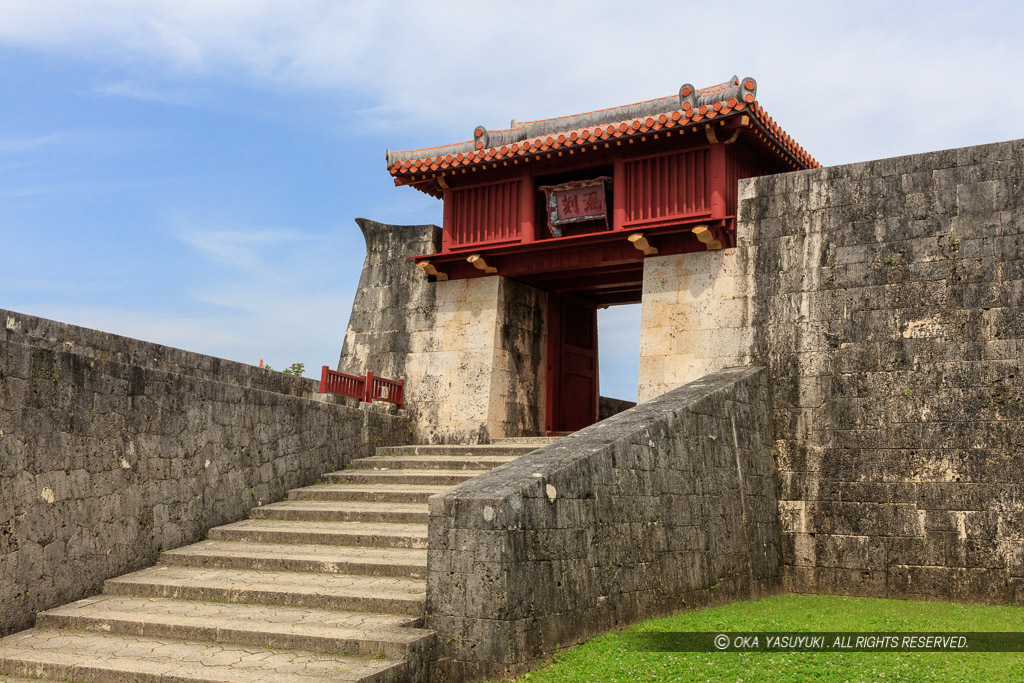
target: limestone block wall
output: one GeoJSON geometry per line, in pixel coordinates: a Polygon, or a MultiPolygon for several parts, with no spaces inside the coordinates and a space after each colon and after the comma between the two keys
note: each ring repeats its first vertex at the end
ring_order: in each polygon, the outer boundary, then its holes
{"type": "Polygon", "coordinates": [[[288,488],[314,483],[324,472],[344,466],[352,458],[370,454],[377,445],[407,443],[410,423],[405,416],[313,400],[318,383],[241,364],[0,310],[0,635],[30,626],[36,612],[98,591],[103,580],[152,563],[158,551],[201,540],[210,527],[242,519],[251,507],[280,499],[288,488]]]}
{"type": "Polygon", "coordinates": [[[405,378],[405,401],[413,422],[413,439],[420,443],[477,443],[504,436],[538,435],[543,428],[546,367],[546,293],[499,276],[431,283],[406,257],[438,250],[439,229],[434,226],[392,226],[359,219],[367,244],[367,256],[339,364],[340,370],[360,375],[367,370],[392,378],[405,378]]]}
{"type": "Polygon", "coordinates": [[[437,630],[444,653],[438,671],[456,680],[514,674],[532,666],[551,653],[609,629],[649,617],[720,601],[755,598],[777,589],[779,582],[779,531],[771,449],[772,438],[768,376],[762,369],[736,368],[718,372],[607,419],[430,499],[427,613],[429,627],[437,630]]]}
{"type": "Polygon", "coordinates": [[[434,283],[435,313],[434,326],[413,335],[406,360],[406,396],[416,421],[416,437],[423,442],[486,442],[494,437],[539,435],[543,426],[546,365],[546,294],[530,287],[498,276],[434,283]]]}
{"type": "Polygon", "coordinates": [[[751,320],[752,312],[751,300],[752,286],[748,265],[753,251],[742,233],[737,248],[645,258],[641,308],[640,359],[638,383],[638,400],[643,402],[719,369],[749,364],[752,336],[751,320]]]}
{"type": "Polygon", "coordinates": [[[424,333],[434,328],[436,311],[433,286],[407,257],[438,252],[441,245],[441,228],[433,225],[405,226],[389,225],[358,217],[356,221],[364,235],[366,255],[339,360],[338,371],[361,375],[369,371],[388,378],[406,377],[406,362],[410,349],[424,333]]]}
{"type": "Polygon", "coordinates": [[[234,384],[241,387],[264,390],[296,396],[309,396],[318,392],[318,381],[277,372],[263,371],[250,365],[100,331],[7,310],[0,309],[0,342],[15,342],[53,351],[69,352],[92,360],[113,362],[234,384]]]}
{"type": "Polygon", "coordinates": [[[1024,603],[1024,298],[1024,140],[757,179],[745,187],[739,211],[756,251],[753,271],[756,282],[753,358],[768,365],[773,376],[780,493],[788,587],[794,591],[1024,603]]]}
{"type": "Polygon", "coordinates": [[[648,259],[645,274],[640,398],[652,396],[692,376],[746,356],[767,367],[773,384],[775,431],[787,587],[794,591],[1024,603],[1024,418],[1021,359],[1024,354],[1024,141],[1016,141],[759,178],[740,182],[737,250],[648,259]],[[731,274],[720,285],[707,280],[719,271],[731,274]],[[712,335],[720,325],[726,340],[712,335]]]}

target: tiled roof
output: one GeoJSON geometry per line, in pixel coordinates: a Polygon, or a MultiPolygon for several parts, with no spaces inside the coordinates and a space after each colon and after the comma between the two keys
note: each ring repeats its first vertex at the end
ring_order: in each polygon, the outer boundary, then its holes
{"type": "Polygon", "coordinates": [[[488,130],[482,126],[476,127],[472,140],[431,148],[387,153],[388,170],[396,177],[475,165],[501,159],[542,153],[552,150],[694,124],[703,121],[719,120],[743,113],[749,114],[770,139],[764,141],[776,146],[800,167],[811,168],[821,165],[776,124],[756,100],[756,81],[752,78],[739,79],[734,77],[728,81],[698,90],[685,83],[676,95],[623,106],[574,115],[528,122],[512,122],[510,129],[488,130]]]}

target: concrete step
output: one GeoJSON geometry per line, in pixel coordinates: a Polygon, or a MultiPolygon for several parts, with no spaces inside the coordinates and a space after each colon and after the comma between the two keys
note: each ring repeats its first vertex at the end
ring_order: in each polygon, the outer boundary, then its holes
{"type": "Polygon", "coordinates": [[[160,565],[105,581],[104,594],[144,597],[156,597],[329,609],[377,612],[418,616],[423,615],[426,587],[425,580],[397,577],[376,577],[342,574],[282,571],[278,572],[224,569],[213,569],[160,565]]]}
{"type": "Polygon", "coordinates": [[[179,640],[111,635],[80,631],[46,630],[35,628],[0,640],[0,671],[17,676],[44,677],[57,680],[96,683],[323,683],[342,681],[366,683],[391,683],[406,680],[407,663],[400,661],[345,656],[291,650],[277,651],[237,645],[183,642],[179,640]]]}
{"type": "Polygon", "coordinates": [[[362,485],[351,483],[320,484],[292,490],[288,492],[289,500],[366,501],[373,502],[406,503],[426,503],[431,495],[444,492],[451,487],[447,485],[410,485],[387,483],[374,483],[362,485]]]}
{"type": "Polygon", "coordinates": [[[247,541],[254,542],[335,545],[392,548],[427,548],[427,524],[401,523],[342,522],[305,522],[295,521],[250,519],[211,529],[209,533],[209,540],[247,541]]]}
{"type": "Polygon", "coordinates": [[[420,656],[433,645],[434,633],[426,629],[402,627],[414,617],[285,607],[107,595],[100,595],[40,613],[37,619],[37,628],[86,631],[202,642],[229,643],[276,649],[291,649],[393,659],[420,656]]]}
{"type": "Polygon", "coordinates": [[[460,456],[477,457],[484,456],[519,457],[536,449],[531,444],[521,445],[495,445],[485,444],[483,445],[413,445],[377,447],[375,456],[406,456],[413,455],[455,457],[460,456]]]}
{"type": "Polygon", "coordinates": [[[419,485],[423,484],[452,486],[479,475],[481,471],[463,470],[375,470],[349,469],[326,474],[324,478],[329,483],[385,484],[390,483],[406,485],[419,485]]]}
{"type": "Polygon", "coordinates": [[[306,521],[348,521],[371,522],[416,523],[428,523],[428,505],[420,503],[413,504],[405,503],[313,501],[304,501],[300,500],[275,503],[252,509],[250,513],[251,518],[306,521]]]}
{"type": "Polygon", "coordinates": [[[435,470],[472,470],[482,472],[515,460],[518,456],[469,455],[459,456],[436,455],[378,455],[354,460],[349,464],[349,469],[412,469],[435,470]]]}
{"type": "Polygon", "coordinates": [[[557,436],[536,436],[534,437],[515,437],[497,438],[492,441],[492,445],[503,446],[531,446],[535,449],[556,442],[563,437],[557,436]]]}
{"type": "Polygon", "coordinates": [[[159,562],[166,565],[264,571],[293,571],[356,574],[374,576],[400,576],[412,578],[426,577],[427,551],[422,549],[331,546],[312,544],[287,544],[208,540],[162,553],[159,562]]]}

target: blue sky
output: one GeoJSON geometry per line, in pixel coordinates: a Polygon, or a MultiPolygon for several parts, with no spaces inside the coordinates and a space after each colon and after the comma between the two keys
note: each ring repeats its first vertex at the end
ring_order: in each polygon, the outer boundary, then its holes
{"type": "MultiPolygon", "coordinates": [[[[1022,9],[1011,3],[730,3],[728,11],[705,4],[668,3],[652,14],[633,3],[360,2],[229,0],[0,1],[0,307],[251,363],[264,359],[279,368],[300,360],[310,370],[336,363],[364,252],[355,216],[396,223],[441,222],[441,202],[392,184],[384,164],[384,149],[408,149],[468,139],[474,126],[568,114],[672,94],[683,83],[707,86],[735,75],[758,78],[758,99],[778,122],[821,162],[829,165],[1024,137],[1024,90],[1020,86],[1022,9]]],[[[602,393],[627,398],[635,394],[638,310],[626,306],[601,313],[602,393]]]]}

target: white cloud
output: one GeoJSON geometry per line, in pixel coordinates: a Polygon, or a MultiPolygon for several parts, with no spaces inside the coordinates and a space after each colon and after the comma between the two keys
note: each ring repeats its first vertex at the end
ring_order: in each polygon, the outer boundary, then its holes
{"type": "Polygon", "coordinates": [[[0,6],[0,43],[65,52],[126,67],[143,64],[152,83],[133,77],[99,86],[108,93],[139,97],[181,97],[163,81],[194,83],[195,78],[241,79],[257,85],[334,93],[361,102],[362,125],[417,127],[430,135],[424,146],[467,138],[476,123],[502,127],[513,117],[521,120],[572,113],[670,94],[685,80],[702,87],[737,74],[760,78],[760,99],[787,129],[825,162],[848,161],[884,155],[1020,135],[1020,124],[1008,116],[988,120],[983,128],[964,124],[977,118],[976,101],[1015,111],[1024,107],[1024,93],[1011,87],[1018,61],[1016,29],[1024,15],[1016,5],[995,3],[958,7],[908,3],[732,3],[728,12],[707,3],[662,5],[652,13],[609,2],[379,2],[207,0],[98,0],[91,3],[8,0],[0,6]]]}
{"type": "MultiPolygon", "coordinates": [[[[802,144],[824,163],[838,163],[1020,137],[1024,92],[1015,86],[1022,9],[1008,2],[950,6],[911,3],[733,2],[727,8],[710,3],[663,3],[649,9],[608,2],[363,2],[252,0],[3,0],[0,4],[0,44],[100,64],[98,82],[86,86],[98,95],[202,106],[221,83],[321,96],[339,112],[330,122],[426,146],[470,138],[473,126],[504,127],[513,116],[521,120],[573,113],[671,94],[685,80],[702,87],[735,75],[757,77],[761,103],[802,144]]],[[[262,357],[282,368],[295,361],[334,364],[363,247],[350,225],[346,242],[273,227],[227,227],[212,221],[180,221],[176,234],[207,261],[221,267],[221,277],[208,273],[183,287],[197,300],[216,307],[211,314],[41,307],[32,312],[253,363],[262,357]],[[345,257],[348,286],[320,274],[339,272],[328,256],[345,257]]],[[[417,223],[438,219],[440,203],[407,189],[367,215],[386,221],[417,223]]],[[[0,139],[0,154],[13,159],[48,146],[81,142],[78,132],[0,139]]],[[[634,340],[613,336],[638,329],[627,308],[601,314],[617,322],[602,327],[602,352],[635,345],[634,340]]],[[[68,190],[49,176],[32,187],[20,176],[0,197],[27,197],[68,190]]],[[[607,376],[606,393],[620,394],[613,379],[607,376]]],[[[17,168],[4,158],[6,172],[17,168]]]]}
{"type": "Polygon", "coordinates": [[[119,80],[96,85],[93,90],[98,94],[117,97],[123,97],[145,101],[176,105],[187,105],[193,103],[195,98],[186,88],[178,88],[159,87],[131,80],[119,80]]]}
{"type": "Polygon", "coordinates": [[[254,229],[207,229],[196,227],[191,227],[178,233],[179,238],[198,251],[203,256],[220,263],[254,273],[265,275],[273,272],[267,262],[268,250],[274,249],[280,258],[280,247],[290,249],[298,243],[306,243],[325,240],[323,236],[292,230],[254,229]]]}

